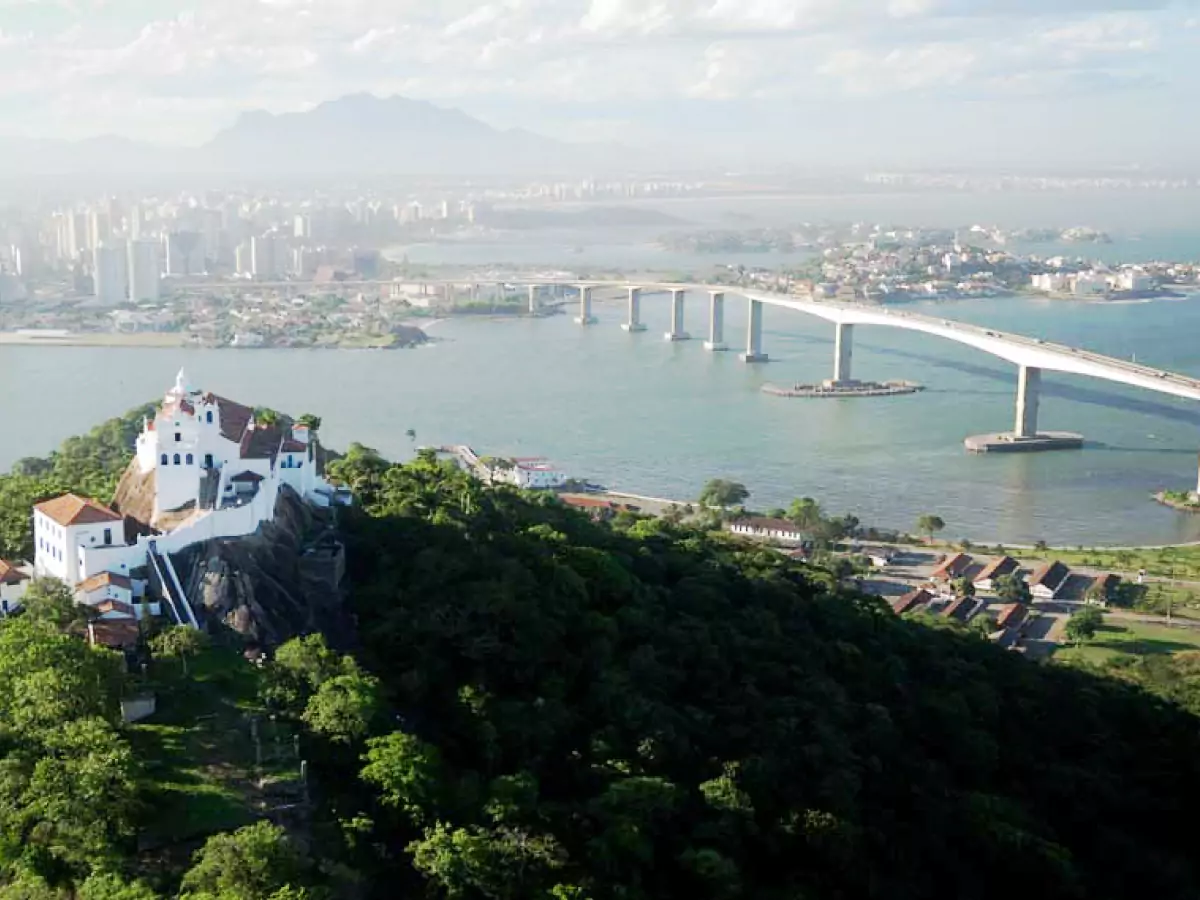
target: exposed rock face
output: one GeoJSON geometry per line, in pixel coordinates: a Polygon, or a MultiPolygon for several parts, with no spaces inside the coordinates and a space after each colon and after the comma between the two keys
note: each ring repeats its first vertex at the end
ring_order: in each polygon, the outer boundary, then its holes
{"type": "Polygon", "coordinates": [[[344,549],[336,529],[336,511],[316,509],[285,485],[280,492],[273,521],[262,525],[257,533],[245,537],[210,540],[187,549],[172,558],[187,595],[198,615],[210,623],[221,622],[264,648],[274,647],[297,635],[322,631],[334,646],[347,646],[352,639],[352,624],[343,606],[344,549]]]}

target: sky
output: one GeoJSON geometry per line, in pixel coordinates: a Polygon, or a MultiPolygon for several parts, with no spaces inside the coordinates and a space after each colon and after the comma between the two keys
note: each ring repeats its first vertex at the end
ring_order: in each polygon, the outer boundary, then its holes
{"type": "Polygon", "coordinates": [[[565,139],[642,143],[738,161],[767,158],[817,163],[1186,165],[1200,157],[1200,125],[1192,97],[1200,86],[1200,3],[1143,0],[445,0],[0,0],[0,132],[27,136],[76,138],[106,133],[175,144],[200,144],[247,110],[294,111],[353,92],[399,95],[457,107],[500,127],[523,127],[565,139]]]}

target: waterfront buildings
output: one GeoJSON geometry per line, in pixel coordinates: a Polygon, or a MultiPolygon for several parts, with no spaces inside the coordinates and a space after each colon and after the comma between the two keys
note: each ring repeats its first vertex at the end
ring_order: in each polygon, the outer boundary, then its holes
{"type": "Polygon", "coordinates": [[[130,241],[128,262],[129,280],[129,299],[134,302],[157,301],[160,296],[160,277],[159,246],[154,240],[138,240],[130,241]]]}
{"type": "Polygon", "coordinates": [[[99,303],[106,306],[115,306],[124,302],[128,294],[128,280],[124,247],[104,244],[95,248],[93,255],[93,270],[94,296],[99,303]]]}

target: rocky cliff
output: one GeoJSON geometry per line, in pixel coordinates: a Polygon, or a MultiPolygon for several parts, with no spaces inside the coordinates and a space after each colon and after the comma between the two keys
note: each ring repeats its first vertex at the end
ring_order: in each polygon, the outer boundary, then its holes
{"type": "Polygon", "coordinates": [[[297,635],[322,631],[333,645],[346,646],[352,640],[353,626],[343,606],[344,549],[336,528],[336,510],[316,509],[288,487],[283,487],[277,501],[274,520],[263,524],[256,533],[245,537],[209,540],[171,557],[193,608],[209,624],[222,623],[264,648],[274,647],[297,635]]]}

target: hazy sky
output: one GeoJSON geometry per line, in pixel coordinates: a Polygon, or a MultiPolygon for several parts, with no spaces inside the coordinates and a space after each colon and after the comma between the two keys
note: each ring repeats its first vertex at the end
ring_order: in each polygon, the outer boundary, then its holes
{"type": "Polygon", "coordinates": [[[789,155],[827,161],[896,157],[897,161],[1026,158],[1151,162],[1200,158],[1193,93],[1200,87],[1200,9],[1197,4],[1120,0],[436,0],[0,0],[0,132],[74,137],[108,132],[172,142],[201,142],[246,109],[295,110],[353,91],[398,94],[457,106],[500,126],[520,125],[564,137],[664,141],[702,138],[725,147],[786,143],[789,155]]]}

